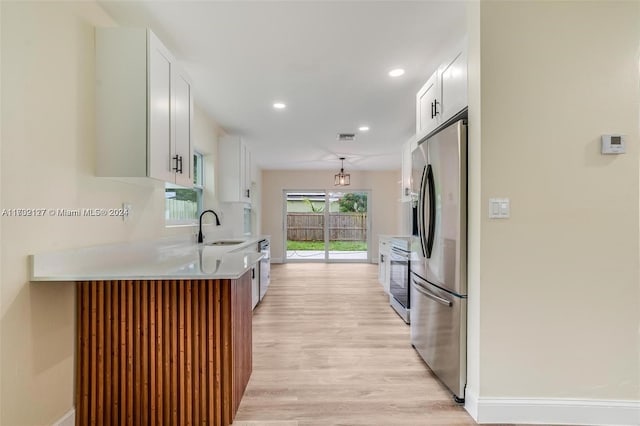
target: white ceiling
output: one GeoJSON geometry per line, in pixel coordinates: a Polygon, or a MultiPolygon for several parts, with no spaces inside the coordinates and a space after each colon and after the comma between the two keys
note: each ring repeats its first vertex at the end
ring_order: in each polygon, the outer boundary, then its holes
{"type": "Polygon", "coordinates": [[[461,1],[413,1],[409,2],[329,1],[254,2],[238,1],[135,1],[119,2],[105,1],[100,3],[120,26],[149,26],[177,57],[193,81],[196,102],[216,120],[226,132],[241,135],[252,150],[254,160],[264,169],[332,169],[340,167],[339,156],[346,156],[346,170],[376,170],[400,168],[400,147],[415,131],[415,94],[440,62],[446,49],[463,37],[465,25],[465,4],[461,1]],[[358,133],[354,142],[340,142],[335,138],[340,131],[358,133]],[[387,72],[396,67],[403,67],[407,71],[403,77],[392,79],[387,72]],[[274,101],[286,102],[287,109],[279,111],[271,108],[274,101]],[[366,123],[370,128],[369,133],[359,133],[357,129],[366,123]]]}

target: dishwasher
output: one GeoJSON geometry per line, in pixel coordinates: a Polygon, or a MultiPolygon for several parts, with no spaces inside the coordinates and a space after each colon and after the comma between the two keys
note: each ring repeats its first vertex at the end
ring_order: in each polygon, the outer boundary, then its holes
{"type": "Polygon", "coordinates": [[[264,297],[268,288],[270,281],[270,244],[269,240],[265,239],[258,242],[258,250],[263,256],[260,262],[259,285],[259,294],[260,292],[259,300],[261,301],[264,297]]]}

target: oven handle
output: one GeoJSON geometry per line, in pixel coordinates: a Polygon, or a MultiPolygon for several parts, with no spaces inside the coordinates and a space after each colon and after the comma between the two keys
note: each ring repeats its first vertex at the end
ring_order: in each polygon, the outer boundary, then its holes
{"type": "Polygon", "coordinates": [[[439,303],[447,306],[450,307],[452,306],[452,302],[450,302],[450,301],[435,295],[428,291],[425,287],[420,284],[414,279],[412,279],[413,283],[415,284],[415,288],[418,292],[431,299],[439,303]]]}
{"type": "Polygon", "coordinates": [[[393,255],[395,255],[402,258],[402,260],[408,260],[410,259],[410,255],[405,251],[392,247],[391,251],[393,255]]]}

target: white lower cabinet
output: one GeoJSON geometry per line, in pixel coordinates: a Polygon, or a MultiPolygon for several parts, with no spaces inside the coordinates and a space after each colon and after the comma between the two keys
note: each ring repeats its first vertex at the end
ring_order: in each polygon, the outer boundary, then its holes
{"type": "Polygon", "coordinates": [[[390,261],[391,247],[390,240],[385,238],[381,237],[379,243],[379,250],[378,273],[378,278],[380,283],[387,294],[391,293],[390,292],[390,261]]]}

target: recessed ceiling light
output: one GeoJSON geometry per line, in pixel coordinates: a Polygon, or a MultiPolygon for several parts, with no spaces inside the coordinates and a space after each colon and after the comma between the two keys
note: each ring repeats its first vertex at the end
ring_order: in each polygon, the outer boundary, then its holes
{"type": "Polygon", "coordinates": [[[396,68],[398,69],[394,69],[389,72],[389,76],[394,77],[398,77],[404,75],[405,71],[405,70],[401,68],[396,68]]]}
{"type": "Polygon", "coordinates": [[[360,126],[358,130],[362,132],[366,132],[369,131],[370,128],[367,126],[360,126]]]}
{"type": "Polygon", "coordinates": [[[287,105],[281,102],[277,102],[273,104],[273,107],[276,109],[285,109],[287,105]]]}

